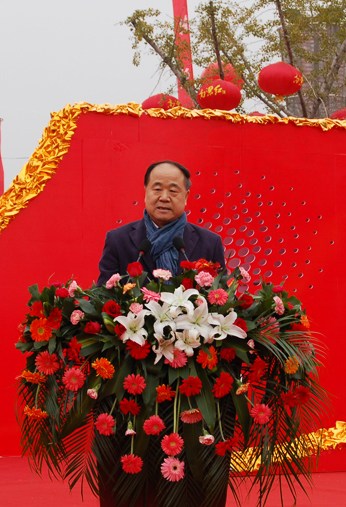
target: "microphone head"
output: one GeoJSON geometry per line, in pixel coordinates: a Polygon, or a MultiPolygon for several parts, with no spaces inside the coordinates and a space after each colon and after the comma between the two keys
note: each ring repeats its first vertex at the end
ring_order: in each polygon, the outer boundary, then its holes
{"type": "Polygon", "coordinates": [[[182,237],[181,237],[178,236],[173,239],[173,244],[175,248],[179,251],[184,251],[185,249],[185,245],[184,241],[182,237]]]}
{"type": "Polygon", "coordinates": [[[139,247],[139,251],[143,254],[142,255],[148,252],[151,248],[151,243],[148,238],[145,238],[141,243],[139,247]]]}

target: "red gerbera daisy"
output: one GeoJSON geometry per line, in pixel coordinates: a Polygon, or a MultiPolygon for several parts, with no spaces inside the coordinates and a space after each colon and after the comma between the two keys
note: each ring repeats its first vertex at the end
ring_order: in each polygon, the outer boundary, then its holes
{"type": "MultiPolygon", "coordinates": [[[[150,343],[146,341],[143,345],[139,345],[139,343],[134,342],[131,340],[127,340],[126,345],[126,347],[129,352],[130,356],[137,360],[144,359],[150,354],[150,343]]],[[[123,334],[125,330],[124,326],[121,334],[123,334]]]]}
{"type": "MultiPolygon", "coordinates": [[[[150,343],[146,340],[143,346],[142,346],[131,340],[126,341],[126,348],[129,352],[130,356],[137,360],[145,359],[149,354],[151,349],[150,343]]],[[[125,329],[122,325],[123,329],[121,333],[122,335],[125,330],[125,329]]]]}
{"type": "Polygon", "coordinates": [[[268,366],[266,362],[259,357],[257,357],[251,367],[248,379],[251,382],[260,382],[263,377],[264,377],[267,367],[268,366]]]}
{"type": "Polygon", "coordinates": [[[84,373],[78,368],[73,367],[67,370],[66,370],[63,376],[62,381],[66,388],[67,389],[71,391],[77,391],[84,385],[85,379],[86,378],[84,373]]]}
{"type": "Polygon", "coordinates": [[[232,376],[227,372],[221,372],[219,377],[217,378],[213,387],[213,393],[216,398],[220,398],[225,396],[230,393],[231,390],[233,385],[234,380],[232,376]]]}
{"type": "Polygon", "coordinates": [[[197,357],[196,361],[201,364],[204,369],[207,368],[210,370],[214,369],[218,362],[217,354],[216,350],[214,346],[210,346],[206,351],[204,350],[200,350],[197,357]]]}
{"type": "Polygon", "coordinates": [[[199,377],[191,376],[187,378],[182,380],[182,384],[179,387],[179,389],[180,393],[185,395],[186,396],[192,396],[200,394],[202,387],[202,382],[199,377]]]}
{"type": "Polygon", "coordinates": [[[139,414],[140,410],[140,406],[139,405],[135,400],[123,398],[120,402],[119,405],[121,412],[126,415],[130,413],[135,416],[139,414]]]}
{"type": "Polygon", "coordinates": [[[296,400],[296,404],[299,405],[306,404],[304,403],[308,402],[311,396],[311,392],[307,387],[303,386],[297,386],[294,392],[294,395],[296,400]]]}
{"type": "Polygon", "coordinates": [[[114,432],[115,423],[115,419],[110,415],[106,413],[101,413],[97,418],[95,422],[95,426],[100,434],[103,435],[108,436],[113,434],[114,432]]]}
{"type": "Polygon", "coordinates": [[[196,408],[192,408],[181,412],[180,417],[181,421],[188,424],[193,424],[198,422],[202,420],[202,414],[200,410],[196,408]]]}
{"type": "Polygon", "coordinates": [[[142,458],[133,454],[128,454],[121,457],[121,462],[123,471],[127,473],[134,474],[141,472],[143,466],[143,462],[142,458]]]}
{"type": "Polygon", "coordinates": [[[170,456],[174,456],[178,454],[182,451],[184,445],[184,441],[182,437],[177,433],[173,432],[173,433],[164,436],[161,442],[161,447],[164,452],[168,455],[170,456]]]}
{"type": "Polygon", "coordinates": [[[38,371],[46,375],[50,375],[55,373],[60,367],[60,363],[58,357],[55,353],[51,354],[47,351],[43,351],[36,356],[35,363],[36,367],[38,371]]]}
{"type": "Polygon", "coordinates": [[[48,322],[46,318],[40,318],[33,320],[33,321],[30,326],[30,330],[33,341],[40,342],[47,341],[51,338],[52,334],[52,329],[48,322]]]}
{"type": "Polygon", "coordinates": [[[133,395],[142,394],[146,386],[145,378],[138,374],[130,374],[125,377],[123,384],[124,389],[129,393],[133,395]]]}
{"type": "Polygon", "coordinates": [[[166,428],[164,421],[158,416],[157,415],[153,415],[144,421],[143,428],[144,432],[148,435],[157,435],[166,428]]]}
{"type": "Polygon", "coordinates": [[[230,347],[223,347],[222,349],[221,347],[220,355],[221,359],[222,359],[228,362],[232,362],[235,358],[236,356],[236,352],[234,348],[230,347]]]}
{"type": "Polygon", "coordinates": [[[156,389],[157,395],[156,400],[159,404],[165,401],[170,401],[174,398],[176,393],[175,392],[169,385],[167,386],[164,384],[157,386],[156,389]]]}
{"type": "Polygon", "coordinates": [[[173,351],[173,359],[174,360],[170,361],[167,359],[163,360],[165,364],[169,364],[172,368],[180,368],[184,366],[187,362],[187,356],[184,351],[174,348],[173,351]]]}
{"type": "Polygon", "coordinates": [[[268,405],[264,404],[255,404],[253,408],[250,410],[250,414],[254,419],[255,423],[262,424],[260,425],[268,423],[272,414],[272,411],[268,405]]]}

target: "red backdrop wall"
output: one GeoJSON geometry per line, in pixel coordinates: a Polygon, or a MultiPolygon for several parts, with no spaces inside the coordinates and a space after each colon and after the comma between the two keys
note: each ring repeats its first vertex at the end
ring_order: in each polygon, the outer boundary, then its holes
{"type": "MultiPolygon", "coordinates": [[[[46,153],[32,171],[47,183],[43,191],[38,193],[33,185],[27,207],[22,207],[25,184],[30,187],[32,175],[28,169],[25,182],[3,195],[0,205],[0,215],[8,217],[0,235],[1,292],[1,357],[2,415],[0,419],[0,454],[20,454],[19,433],[15,418],[16,378],[25,362],[14,346],[18,336],[17,327],[26,312],[29,285],[36,283],[42,286],[53,281],[65,281],[73,276],[81,286],[88,287],[98,276],[98,264],[106,231],[141,216],[143,211],[143,174],[148,164],[161,159],[174,159],[187,166],[192,174],[193,184],[188,206],[189,220],[219,233],[223,239],[230,267],[243,266],[251,272],[253,288],[264,278],[279,284],[284,277],[286,289],[295,293],[304,302],[314,330],[320,333],[329,349],[321,373],[321,383],[331,391],[332,408],[324,417],[325,427],[334,426],[337,420],[346,421],[346,406],[344,402],[343,320],[344,312],[343,290],[345,279],[344,259],[345,239],[345,204],[346,130],[339,121],[332,129],[324,130],[325,124],[239,118],[235,123],[230,116],[162,114],[155,117],[148,114],[111,114],[88,109],[77,118],[77,126],[66,154],[60,157],[56,172],[51,179],[47,169],[56,155],[46,153]],[[19,201],[21,208],[12,221],[9,210],[19,201]]],[[[345,470],[345,453],[335,450],[331,456],[324,459],[321,466],[331,470],[345,470]]],[[[59,148],[58,131],[46,134],[46,141],[59,148]]]]}

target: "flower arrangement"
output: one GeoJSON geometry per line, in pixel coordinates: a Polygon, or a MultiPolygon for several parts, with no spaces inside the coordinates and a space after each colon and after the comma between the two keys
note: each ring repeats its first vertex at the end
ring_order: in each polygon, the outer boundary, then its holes
{"type": "Polygon", "coordinates": [[[68,478],[71,487],[84,478],[96,495],[103,490],[118,498],[118,505],[131,506],[150,489],[150,505],[174,506],[180,504],[224,506],[227,484],[231,487],[237,501],[237,482],[250,474],[253,484],[260,484],[262,506],[272,484],[274,473],[287,476],[293,495],[296,491],[291,477],[310,476],[306,458],[316,446],[307,435],[318,421],[325,394],[317,379],[318,355],[322,349],[309,328],[309,321],[298,298],[288,295],[282,286],[264,282],[254,295],[246,291],[249,275],[242,267],[229,274],[217,264],[201,259],[195,262],[181,262],[182,273],[174,278],[168,270],[157,269],[150,280],[139,262],[129,263],[126,277],[115,273],[104,286],[83,290],[73,281],[39,289],[37,285],[30,287],[31,297],[17,348],[26,354],[26,367],[19,377],[19,397],[23,404],[20,418],[23,452],[28,454],[39,472],[45,462],[55,475],[68,478]]]}

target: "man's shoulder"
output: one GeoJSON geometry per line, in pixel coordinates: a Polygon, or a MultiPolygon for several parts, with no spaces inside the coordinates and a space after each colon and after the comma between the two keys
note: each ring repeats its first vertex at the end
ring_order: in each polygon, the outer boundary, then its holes
{"type": "Polygon", "coordinates": [[[125,235],[123,234],[128,235],[131,231],[136,229],[142,225],[143,221],[144,220],[139,220],[133,221],[115,228],[108,231],[107,232],[107,236],[115,237],[125,235]]]}

